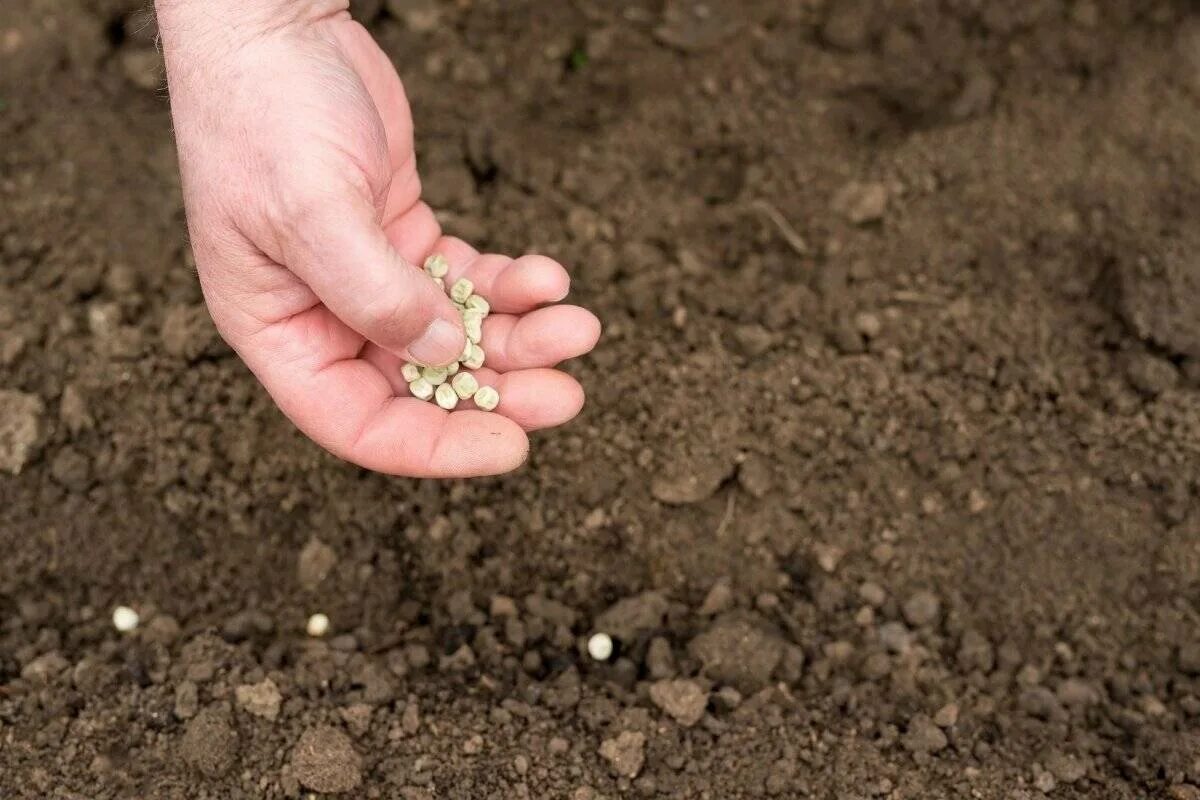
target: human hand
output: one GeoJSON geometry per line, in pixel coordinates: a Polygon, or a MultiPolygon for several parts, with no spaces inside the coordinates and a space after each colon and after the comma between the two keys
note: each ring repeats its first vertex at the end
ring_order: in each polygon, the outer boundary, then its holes
{"type": "Polygon", "coordinates": [[[346,460],[380,472],[421,477],[461,477],[505,472],[518,466],[528,453],[527,431],[562,424],[577,415],[584,392],[575,380],[552,366],[590,351],[599,337],[599,321],[584,308],[555,304],[566,296],[570,280],[562,266],[546,257],[482,255],[465,242],[445,235],[420,196],[408,102],[395,69],[364,28],[350,19],[344,0],[157,0],[190,232],[202,288],[215,325],[291,420],[317,443],[346,460]],[[485,321],[483,340],[488,366],[476,372],[481,384],[497,387],[502,399],[497,411],[446,410],[409,396],[400,369],[404,359],[441,366],[456,359],[465,344],[460,318],[447,297],[419,268],[431,252],[443,253],[451,265],[446,285],[466,275],[496,311],[485,321]]]}

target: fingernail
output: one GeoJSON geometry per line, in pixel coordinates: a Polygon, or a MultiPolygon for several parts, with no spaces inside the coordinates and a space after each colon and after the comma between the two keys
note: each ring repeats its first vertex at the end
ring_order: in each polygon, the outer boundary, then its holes
{"type": "Polygon", "coordinates": [[[440,366],[448,364],[462,352],[465,340],[463,332],[451,322],[439,318],[430,323],[421,336],[409,345],[408,350],[410,357],[415,361],[428,366],[440,366]]]}

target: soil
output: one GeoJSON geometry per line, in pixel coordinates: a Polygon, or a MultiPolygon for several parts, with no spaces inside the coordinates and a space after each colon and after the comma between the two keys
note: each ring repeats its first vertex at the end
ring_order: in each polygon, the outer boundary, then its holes
{"type": "Polygon", "coordinates": [[[338,462],[298,435],[211,329],[191,267],[153,26],[138,0],[7,0],[0,5],[0,763],[2,798],[279,798],[314,792],[373,798],[998,798],[1200,798],[1200,6],[1181,0],[814,0],[706,3],[365,0],[354,5],[395,60],[412,96],[429,195],[449,229],[497,251],[547,251],[574,267],[575,295],[607,323],[598,351],[571,368],[589,390],[589,407],[575,424],[536,437],[529,465],[506,478],[454,483],[387,479],[338,462]],[[593,662],[584,644],[600,628],[617,640],[612,659],[593,662]],[[139,611],[141,627],[124,636],[109,621],[118,603],[139,611]],[[305,618],[320,610],[333,621],[325,639],[306,637],[305,618]]]}

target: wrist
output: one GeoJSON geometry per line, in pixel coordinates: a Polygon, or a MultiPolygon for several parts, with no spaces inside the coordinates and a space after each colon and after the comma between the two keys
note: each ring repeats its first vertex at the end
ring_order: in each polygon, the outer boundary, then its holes
{"type": "Polygon", "coordinates": [[[260,35],[310,23],[348,11],[349,0],[153,0],[164,48],[191,50],[194,43],[198,55],[213,49],[219,51],[235,48],[241,43],[260,35]]]}

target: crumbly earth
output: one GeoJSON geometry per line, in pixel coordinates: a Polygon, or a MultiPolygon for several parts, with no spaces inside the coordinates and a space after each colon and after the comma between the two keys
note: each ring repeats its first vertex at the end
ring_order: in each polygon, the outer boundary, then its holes
{"type": "Polygon", "coordinates": [[[354,3],[398,65],[414,101],[428,194],[449,229],[497,251],[554,253],[573,268],[575,295],[607,323],[598,352],[571,367],[589,390],[589,408],[573,425],[536,437],[529,466],[506,478],[424,483],[369,474],[329,458],[292,429],[210,327],[190,264],[153,25],[135,0],[6,0],[0,4],[0,393],[21,418],[0,427],[0,703],[0,796],[6,798],[292,798],[314,790],[371,798],[1039,798],[1200,798],[1200,8],[1186,0],[764,0],[592,2],[369,0],[354,3]],[[611,663],[592,662],[583,646],[599,618],[620,636],[611,663]],[[108,620],[115,604],[137,607],[143,626],[123,637],[108,620]],[[325,640],[305,638],[304,620],[320,610],[334,622],[325,640]]]}

